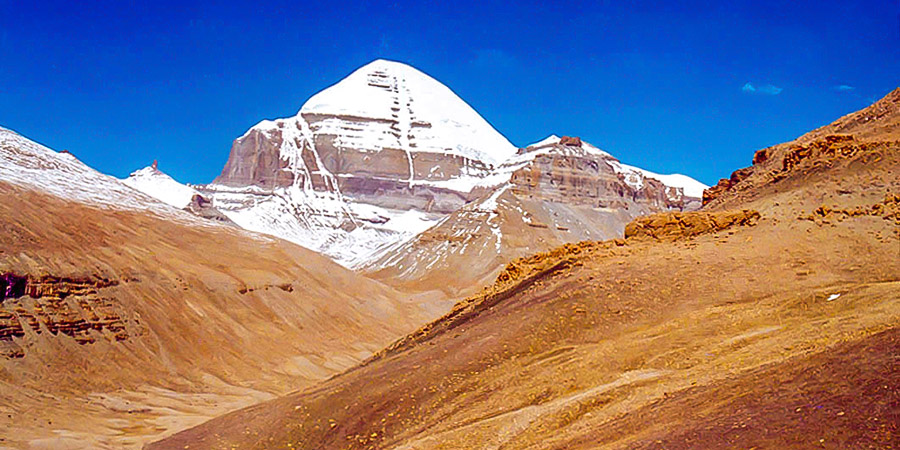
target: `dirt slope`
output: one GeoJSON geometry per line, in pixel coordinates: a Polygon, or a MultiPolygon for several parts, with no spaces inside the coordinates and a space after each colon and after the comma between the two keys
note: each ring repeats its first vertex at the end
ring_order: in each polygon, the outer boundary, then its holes
{"type": "Polygon", "coordinates": [[[829,351],[787,359],[708,386],[690,388],[638,409],[574,440],[556,444],[559,449],[595,448],[598,443],[615,442],[619,436],[637,435],[643,437],[628,447],[641,449],[754,448],[824,447],[831,448],[889,448],[897,442],[900,429],[900,363],[900,329],[894,328],[860,340],[835,346],[829,351]]]}
{"type": "Polygon", "coordinates": [[[306,386],[353,365],[421,323],[438,315],[391,289],[346,270],[322,256],[277,239],[260,237],[229,227],[188,225],[139,211],[121,211],[78,203],[0,182],[0,269],[3,298],[0,304],[0,448],[132,448],[222,413],[306,386]]]}
{"type": "Polygon", "coordinates": [[[493,286],[459,303],[451,313],[407,336],[358,367],[313,388],[229,414],[149,446],[156,448],[458,449],[607,448],[799,448],[897,448],[897,337],[900,313],[900,141],[876,131],[895,129],[897,115],[886,115],[878,122],[855,128],[863,138],[829,137],[785,144],[761,159],[735,184],[719,190],[701,213],[666,213],[638,221],[627,239],[571,245],[510,263],[493,286]]]}
{"type": "Polygon", "coordinates": [[[699,199],[685,195],[682,188],[668,186],[636,169],[623,165],[611,155],[576,137],[554,137],[523,149],[497,170],[508,178],[409,241],[384,249],[379,257],[358,269],[374,278],[402,289],[418,291],[440,291],[453,298],[469,295],[493,280],[507,262],[520,257],[547,251],[567,243],[620,237],[626,224],[636,217],[655,212],[691,210],[699,206],[699,199]]]}

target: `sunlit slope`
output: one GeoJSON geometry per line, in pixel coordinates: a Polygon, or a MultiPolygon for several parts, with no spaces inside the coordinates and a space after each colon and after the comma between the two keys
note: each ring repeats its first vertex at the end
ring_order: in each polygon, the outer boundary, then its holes
{"type": "MultiPolygon", "coordinates": [[[[149,448],[334,448],[422,449],[497,448],[811,448],[887,448],[896,443],[897,429],[897,395],[896,336],[900,315],[900,146],[893,136],[866,132],[862,138],[835,136],[783,145],[748,171],[752,174],[721,190],[706,209],[695,213],[665,213],[637,220],[626,228],[627,239],[571,245],[510,263],[492,287],[459,303],[451,313],[402,339],[361,366],[316,387],[229,414],[155,444],[149,448]]],[[[892,130],[891,122],[875,126],[892,130]]]]}
{"type": "Polygon", "coordinates": [[[4,130],[0,152],[5,164],[0,183],[0,271],[3,285],[0,319],[0,448],[132,448],[218,414],[302,387],[350,367],[393,340],[437,315],[386,287],[340,267],[323,256],[278,239],[266,237],[198,218],[159,202],[81,164],[71,155],[58,154],[4,130]]]}

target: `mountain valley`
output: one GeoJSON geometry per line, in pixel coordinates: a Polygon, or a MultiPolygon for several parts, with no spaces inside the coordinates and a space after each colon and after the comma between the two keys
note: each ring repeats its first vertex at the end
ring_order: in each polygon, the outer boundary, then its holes
{"type": "Polygon", "coordinates": [[[896,136],[900,94],[899,88],[870,107],[790,142],[757,152],[753,164],[705,193],[705,206],[697,212],[662,212],[640,218],[626,226],[623,238],[570,244],[509,262],[492,285],[458,303],[448,314],[398,341],[360,365],[313,388],[228,414],[148,447],[152,448],[343,448],[392,449],[495,448],[893,448],[898,437],[897,328],[900,319],[900,143],[896,136]]]}
{"type": "Polygon", "coordinates": [[[446,85],[408,65],[379,58],[309,98],[293,117],[261,121],[235,140],[221,174],[208,184],[183,184],[162,171],[156,161],[123,179],[101,174],[68,152],[57,152],[2,127],[0,133],[0,449],[279,449],[894,448],[900,435],[900,363],[900,87],[872,105],[795,139],[747,155],[751,163],[710,187],[685,175],[655,173],[626,163],[578,136],[552,136],[518,149],[446,85]]]}

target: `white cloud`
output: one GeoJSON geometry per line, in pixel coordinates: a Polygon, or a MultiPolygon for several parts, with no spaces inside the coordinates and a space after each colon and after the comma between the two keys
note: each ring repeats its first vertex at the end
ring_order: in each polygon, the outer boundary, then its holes
{"type": "Polygon", "coordinates": [[[783,90],[783,88],[768,84],[756,86],[749,82],[747,82],[742,86],[741,90],[745,93],[751,94],[772,95],[772,96],[780,94],[783,90]]]}
{"type": "Polygon", "coordinates": [[[853,86],[842,84],[840,85],[834,86],[834,90],[841,92],[848,92],[857,89],[853,86]]]}

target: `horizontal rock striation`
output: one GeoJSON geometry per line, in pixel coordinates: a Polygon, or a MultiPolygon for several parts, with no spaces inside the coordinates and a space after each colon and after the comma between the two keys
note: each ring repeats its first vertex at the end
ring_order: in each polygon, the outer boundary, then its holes
{"type": "Polygon", "coordinates": [[[758,211],[748,210],[741,211],[707,212],[673,212],[650,215],[636,219],[625,227],[625,238],[651,238],[663,240],[673,240],[717,232],[735,226],[754,225],[760,218],[758,211]]]}
{"type": "Polygon", "coordinates": [[[654,179],[646,179],[641,187],[636,188],[626,183],[623,175],[616,172],[604,159],[591,155],[572,155],[557,153],[539,154],[530,164],[512,173],[511,181],[513,193],[529,196],[536,196],[549,201],[611,209],[626,209],[639,203],[651,210],[660,211],[684,208],[683,195],[670,195],[666,186],[654,179]]]}
{"type": "Polygon", "coordinates": [[[8,273],[0,275],[0,284],[4,294],[0,308],[0,354],[8,358],[25,357],[25,351],[20,344],[27,335],[37,336],[46,333],[53,336],[64,335],[74,338],[75,342],[83,345],[93,343],[100,339],[112,341],[123,341],[130,337],[123,309],[115,299],[101,294],[106,289],[117,285],[118,281],[100,278],[70,278],[45,275],[38,277],[8,273]]]}

